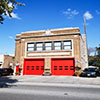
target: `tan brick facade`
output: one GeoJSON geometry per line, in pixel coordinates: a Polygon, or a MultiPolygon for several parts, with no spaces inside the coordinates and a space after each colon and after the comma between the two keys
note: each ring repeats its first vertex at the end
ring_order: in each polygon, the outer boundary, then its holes
{"type": "MultiPolygon", "coordinates": [[[[16,40],[15,57],[15,63],[20,63],[22,68],[23,66],[24,58],[44,58],[45,60],[45,69],[50,69],[51,63],[51,58],[55,57],[59,58],[58,57],[62,58],[60,57],[75,57],[75,59],[76,61],[81,62],[81,55],[80,40],[81,35],[79,29],[80,28],[63,28],[61,29],[55,29],[47,30],[35,31],[27,32],[23,32],[19,35],[17,35],[15,40],[16,40]],[[72,49],[70,50],[58,50],[44,51],[46,50],[42,51],[29,51],[28,53],[27,48],[27,43],[36,42],[44,42],[53,41],[51,42],[56,41],[64,41],[67,40],[71,40],[72,42],[72,49]]],[[[76,63],[76,67],[77,66],[81,67],[81,63],[76,63]]]]}
{"type": "Polygon", "coordinates": [[[8,68],[12,67],[12,69],[14,65],[14,61],[13,56],[7,55],[0,55],[0,68],[8,68]]]}

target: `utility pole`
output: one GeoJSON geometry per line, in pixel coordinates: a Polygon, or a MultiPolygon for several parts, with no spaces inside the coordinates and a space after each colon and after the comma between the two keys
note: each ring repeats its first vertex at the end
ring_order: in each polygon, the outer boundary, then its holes
{"type": "Polygon", "coordinates": [[[86,25],[85,16],[84,19],[84,32],[86,35],[86,25]]]}
{"type": "Polygon", "coordinates": [[[85,44],[86,48],[85,46],[86,50],[86,54],[85,52],[86,56],[85,54],[86,58],[86,65],[88,68],[88,48],[87,43],[87,39],[86,26],[86,21],[84,16],[84,27],[85,39],[85,44]]]}

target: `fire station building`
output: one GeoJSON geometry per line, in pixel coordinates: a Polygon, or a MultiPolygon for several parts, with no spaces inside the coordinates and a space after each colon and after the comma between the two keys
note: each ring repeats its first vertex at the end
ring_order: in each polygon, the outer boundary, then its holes
{"type": "Polygon", "coordinates": [[[22,70],[23,75],[43,75],[47,74],[54,75],[73,75],[75,70],[76,65],[77,66],[82,68],[85,67],[88,62],[86,53],[86,35],[81,35],[79,28],[75,27],[76,28],[66,28],[54,29],[46,30],[34,31],[22,32],[21,34],[17,35],[16,34],[16,38],[15,59],[16,63],[20,63],[20,68],[21,66],[22,70]]]}

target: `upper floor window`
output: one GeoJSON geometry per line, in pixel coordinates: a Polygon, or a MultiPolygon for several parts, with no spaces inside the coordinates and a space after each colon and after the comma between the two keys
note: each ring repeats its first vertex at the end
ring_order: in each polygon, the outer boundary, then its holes
{"type": "Polygon", "coordinates": [[[71,40],[67,41],[63,41],[63,45],[65,47],[63,48],[64,50],[68,50],[72,49],[72,45],[71,40]]]}
{"type": "Polygon", "coordinates": [[[57,41],[55,42],[54,43],[54,50],[61,50],[61,41],[57,41]]]}
{"type": "Polygon", "coordinates": [[[34,43],[28,43],[27,46],[27,51],[34,51],[34,43]]]}
{"type": "Polygon", "coordinates": [[[36,51],[42,51],[43,49],[43,43],[36,43],[36,51]]]}
{"type": "Polygon", "coordinates": [[[52,50],[52,42],[46,42],[45,45],[45,50],[47,51],[52,50]]]}
{"type": "Polygon", "coordinates": [[[45,51],[58,50],[71,50],[72,48],[72,41],[71,40],[67,40],[65,41],[57,41],[51,42],[53,41],[47,42],[37,42],[31,43],[27,43],[27,51],[45,51]]]}

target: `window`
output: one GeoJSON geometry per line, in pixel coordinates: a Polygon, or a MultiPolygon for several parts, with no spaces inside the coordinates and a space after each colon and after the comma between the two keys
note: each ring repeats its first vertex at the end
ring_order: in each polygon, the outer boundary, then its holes
{"type": "Polygon", "coordinates": [[[54,50],[61,50],[61,41],[57,41],[59,42],[54,42],[54,50]]]}
{"type": "Polygon", "coordinates": [[[36,66],[36,70],[39,70],[39,66],[36,66]]]}
{"type": "Polygon", "coordinates": [[[27,70],[29,70],[29,66],[27,66],[27,70]]]}
{"type": "Polygon", "coordinates": [[[57,66],[54,66],[54,70],[57,70],[57,66]]]}
{"type": "Polygon", "coordinates": [[[33,52],[31,51],[42,51],[47,50],[45,51],[58,50],[71,50],[72,48],[72,44],[71,40],[67,40],[65,41],[56,41],[52,42],[54,41],[50,41],[43,43],[45,42],[37,42],[27,43],[27,51],[33,52]]]}
{"type": "Polygon", "coordinates": [[[62,66],[59,66],[59,70],[62,70],[62,66]]]}
{"type": "Polygon", "coordinates": [[[34,51],[34,43],[28,43],[27,46],[27,51],[34,51]]]}
{"type": "Polygon", "coordinates": [[[45,50],[48,50],[46,51],[52,50],[52,42],[48,42],[46,43],[45,44],[45,50]]]}
{"type": "Polygon", "coordinates": [[[68,66],[65,66],[65,70],[68,70],[68,66]]]}
{"type": "Polygon", "coordinates": [[[41,70],[44,70],[44,66],[41,66],[41,70]]]}
{"type": "Polygon", "coordinates": [[[34,70],[34,66],[32,66],[32,70],[34,70]]]}
{"type": "Polygon", "coordinates": [[[36,43],[36,51],[42,51],[43,49],[43,43],[36,43]]]}
{"type": "Polygon", "coordinates": [[[70,66],[70,70],[74,70],[74,66],[70,66]]]}
{"type": "Polygon", "coordinates": [[[75,69],[71,69],[69,70],[73,70],[75,69]]]}
{"type": "Polygon", "coordinates": [[[67,41],[64,41],[63,44],[64,48],[62,49],[67,50],[68,50],[72,49],[72,45],[71,40],[67,41]]]}

